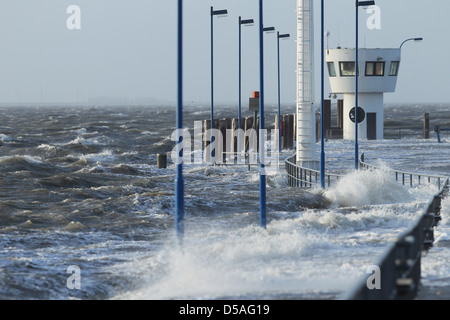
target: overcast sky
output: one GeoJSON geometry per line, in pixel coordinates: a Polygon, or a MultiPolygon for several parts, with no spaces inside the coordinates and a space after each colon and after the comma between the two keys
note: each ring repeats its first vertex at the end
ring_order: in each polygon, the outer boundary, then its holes
{"type": "MultiPolygon", "coordinates": [[[[67,102],[95,102],[100,97],[109,97],[109,101],[118,102],[148,101],[173,103],[176,99],[176,0],[17,0],[2,2],[0,12],[0,103],[38,102],[50,103],[67,102]],[[81,30],[69,30],[66,22],[70,15],[66,11],[71,4],[81,8],[81,30]]],[[[422,43],[408,43],[403,47],[402,61],[396,93],[385,94],[385,101],[399,103],[450,102],[450,65],[447,61],[450,54],[449,36],[445,32],[449,29],[450,1],[434,0],[376,0],[381,10],[381,30],[369,30],[365,25],[370,15],[360,8],[360,47],[398,47],[404,39],[412,37],[425,37],[422,43]]],[[[224,18],[214,18],[215,36],[215,103],[238,104],[238,17],[258,19],[258,0],[188,0],[184,3],[185,15],[184,33],[185,37],[185,102],[209,105],[210,94],[210,5],[217,9],[228,9],[229,15],[224,18]]],[[[294,105],[296,93],[296,0],[264,0],[265,26],[274,26],[282,33],[291,33],[291,39],[281,42],[282,72],[282,103],[294,105]]],[[[354,47],[354,0],[326,0],[326,29],[331,33],[329,46],[354,47]]],[[[259,90],[258,23],[251,27],[243,28],[243,99],[246,104],[252,91],[259,90]]],[[[276,34],[266,34],[265,39],[266,103],[276,103],[277,97],[276,34]]],[[[320,40],[320,0],[315,2],[316,83],[319,84],[320,40]]],[[[325,82],[329,93],[328,77],[325,82]]]]}

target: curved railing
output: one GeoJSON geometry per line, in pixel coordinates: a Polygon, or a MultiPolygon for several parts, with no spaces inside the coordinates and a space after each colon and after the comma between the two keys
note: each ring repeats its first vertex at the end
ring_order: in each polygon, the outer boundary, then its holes
{"type": "MultiPolygon", "coordinates": [[[[364,154],[362,154],[359,164],[360,169],[383,170],[389,170],[394,176],[396,181],[400,182],[405,186],[409,185],[411,187],[418,186],[427,183],[435,183],[439,190],[443,186],[448,177],[441,175],[437,175],[418,173],[399,171],[388,168],[384,168],[364,162],[364,154]]],[[[285,162],[285,168],[287,172],[289,186],[294,187],[301,187],[305,188],[320,187],[321,183],[320,178],[320,170],[311,169],[297,165],[295,155],[288,158],[285,162]]],[[[344,176],[344,174],[330,173],[325,173],[325,183],[326,187],[330,187],[336,183],[340,179],[344,176]]]]}
{"type": "MultiPolygon", "coordinates": [[[[289,186],[294,187],[312,188],[321,186],[320,170],[311,169],[297,165],[296,160],[296,156],[294,155],[286,160],[285,164],[285,168],[287,172],[289,186]]],[[[345,175],[340,174],[326,173],[325,176],[325,182],[327,187],[330,187],[334,184],[341,178],[345,175]]]]}

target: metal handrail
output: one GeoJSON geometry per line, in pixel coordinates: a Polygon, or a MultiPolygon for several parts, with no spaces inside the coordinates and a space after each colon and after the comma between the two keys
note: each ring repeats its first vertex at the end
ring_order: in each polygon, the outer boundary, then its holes
{"type": "Polygon", "coordinates": [[[396,181],[399,181],[401,177],[401,184],[406,185],[408,176],[409,178],[409,185],[412,187],[414,184],[414,176],[417,185],[421,185],[422,181],[426,181],[430,184],[432,179],[436,180],[438,189],[441,189],[442,181],[448,180],[448,176],[440,175],[436,175],[420,173],[409,172],[396,170],[389,168],[383,168],[364,162],[364,154],[361,155],[360,162],[360,168],[363,169],[387,170],[395,174],[396,181]]]}
{"type": "Polygon", "coordinates": [[[377,265],[380,273],[380,288],[369,288],[367,282],[370,275],[363,276],[356,286],[344,294],[343,298],[346,300],[387,300],[414,299],[417,294],[421,277],[421,256],[423,251],[427,251],[432,247],[434,240],[434,229],[441,219],[440,212],[442,199],[448,194],[449,182],[449,178],[447,178],[439,192],[431,199],[425,211],[409,230],[405,231],[394,244],[390,245],[388,249],[380,258],[377,265]]]}
{"type": "MultiPolygon", "coordinates": [[[[307,187],[311,188],[314,186],[320,186],[320,170],[311,169],[297,165],[296,161],[296,157],[295,155],[285,160],[285,168],[287,172],[289,186],[294,187],[307,187]]],[[[336,181],[344,176],[343,174],[331,173],[325,173],[325,179],[328,187],[331,187],[332,181],[336,181]]]]}
{"type": "MultiPolygon", "coordinates": [[[[414,299],[417,294],[421,277],[421,257],[423,251],[427,251],[432,247],[434,240],[434,229],[438,224],[441,219],[440,212],[442,199],[448,195],[450,178],[445,176],[416,173],[387,169],[396,174],[396,179],[398,182],[401,175],[403,185],[405,185],[405,176],[410,176],[410,185],[413,185],[413,176],[417,177],[417,181],[420,186],[422,177],[427,178],[428,182],[432,179],[437,179],[439,190],[429,202],[424,212],[417,220],[410,229],[401,234],[396,242],[392,244],[380,258],[377,265],[379,267],[381,287],[377,289],[367,286],[368,276],[363,276],[354,288],[345,294],[344,298],[348,300],[385,300],[414,299]]],[[[364,155],[361,156],[360,163],[360,167],[368,169],[379,169],[381,168],[364,162],[364,155]]]]}
{"type": "MultiPolygon", "coordinates": [[[[388,170],[394,173],[397,181],[402,177],[401,182],[406,185],[405,177],[410,176],[410,186],[413,187],[413,177],[417,177],[416,181],[420,185],[422,181],[436,179],[438,184],[439,191],[430,201],[425,211],[410,229],[401,234],[396,242],[390,245],[379,259],[377,266],[380,271],[381,289],[369,288],[367,281],[371,275],[363,276],[354,288],[344,293],[343,298],[347,300],[376,300],[413,299],[417,294],[421,276],[421,260],[422,252],[430,249],[434,241],[434,229],[440,220],[441,201],[448,194],[450,178],[442,175],[434,175],[400,171],[378,167],[364,162],[364,154],[360,160],[360,169],[388,170]]],[[[285,160],[285,166],[288,176],[290,186],[305,187],[319,185],[320,171],[301,167],[297,165],[295,155],[285,160]]],[[[345,176],[340,174],[326,173],[329,188],[331,176],[337,180],[345,176]]]]}

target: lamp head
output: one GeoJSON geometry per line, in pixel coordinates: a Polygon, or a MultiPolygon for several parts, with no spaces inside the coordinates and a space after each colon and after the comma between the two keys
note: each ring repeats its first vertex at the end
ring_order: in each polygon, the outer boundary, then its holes
{"type": "Polygon", "coordinates": [[[263,30],[263,32],[269,33],[273,33],[275,32],[275,28],[273,27],[264,27],[263,30]]]}

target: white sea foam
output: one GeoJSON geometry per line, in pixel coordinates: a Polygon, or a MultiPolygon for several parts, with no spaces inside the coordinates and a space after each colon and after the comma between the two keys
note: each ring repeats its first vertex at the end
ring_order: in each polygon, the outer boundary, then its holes
{"type": "Polygon", "coordinates": [[[0,163],[7,162],[13,162],[19,160],[23,160],[30,164],[41,164],[43,163],[43,159],[42,158],[37,156],[23,155],[16,155],[14,156],[4,156],[0,157],[0,163]]]}
{"type": "Polygon", "coordinates": [[[87,129],[85,128],[81,128],[73,131],[80,135],[86,134],[87,133],[87,129]]]}
{"type": "Polygon", "coordinates": [[[36,148],[48,151],[53,151],[58,150],[58,147],[52,145],[46,144],[41,144],[36,148]]]}
{"type": "Polygon", "coordinates": [[[210,298],[252,296],[263,293],[269,296],[285,292],[297,293],[301,290],[313,292],[319,290],[329,291],[338,290],[345,285],[340,276],[330,282],[329,276],[330,268],[339,269],[343,267],[338,263],[320,270],[309,265],[313,263],[311,259],[312,253],[322,249],[330,249],[330,245],[323,241],[320,235],[303,233],[297,231],[280,229],[269,233],[258,228],[250,227],[235,231],[214,229],[204,234],[204,242],[197,239],[190,243],[186,243],[182,251],[175,249],[164,250],[159,254],[140,262],[141,269],[138,273],[150,272],[151,276],[147,277],[147,284],[142,288],[116,298],[123,299],[145,299],[210,298]]]}
{"type": "Polygon", "coordinates": [[[3,142],[9,142],[13,140],[12,138],[7,135],[3,134],[0,134],[0,140],[3,142]]]}
{"type": "MultiPolygon", "coordinates": [[[[271,298],[281,293],[300,297],[337,295],[350,289],[366,271],[367,267],[377,262],[381,253],[422,213],[426,203],[436,191],[436,187],[428,185],[412,188],[405,187],[396,181],[389,170],[370,170],[349,173],[333,188],[324,192],[333,205],[325,209],[309,209],[296,212],[269,214],[271,218],[266,230],[260,228],[254,213],[235,214],[233,218],[244,223],[230,223],[230,217],[222,222],[210,218],[206,223],[199,220],[188,222],[182,251],[170,241],[155,254],[133,263],[115,267],[129,274],[130,278],[140,279],[140,287],[123,295],[117,295],[117,299],[212,299],[224,297],[257,297],[261,294],[271,298]]],[[[195,167],[186,172],[188,176],[200,174],[205,179],[202,173],[206,170],[209,178],[229,183],[235,178],[236,170],[225,167],[209,168],[195,167]]],[[[268,171],[268,182],[276,188],[284,187],[280,172],[276,174],[268,171]]],[[[258,171],[247,172],[246,184],[255,184],[260,180],[258,171]]]]}
{"type": "Polygon", "coordinates": [[[328,190],[324,193],[327,198],[338,206],[344,207],[394,203],[411,201],[411,197],[407,189],[394,180],[392,174],[385,170],[373,170],[355,171],[347,175],[340,179],[336,186],[328,190]]]}
{"type": "Polygon", "coordinates": [[[89,162],[95,162],[110,161],[116,158],[115,157],[115,156],[111,150],[107,149],[99,153],[88,154],[81,156],[80,160],[85,160],[89,162]]]}
{"type": "MultiPolygon", "coordinates": [[[[181,251],[172,243],[167,244],[159,253],[132,265],[124,265],[122,271],[131,272],[130,277],[138,277],[142,280],[140,288],[124,295],[118,295],[116,299],[176,299],[180,298],[211,299],[211,298],[257,296],[262,293],[270,297],[282,293],[301,296],[344,292],[353,284],[377,258],[384,248],[395,239],[399,232],[404,230],[417,214],[418,209],[413,210],[408,206],[402,209],[397,205],[377,205],[363,211],[356,210],[339,212],[335,209],[298,211],[293,218],[272,220],[265,231],[255,224],[244,226],[229,223],[229,219],[222,222],[192,222],[187,225],[184,243],[181,251]],[[141,269],[136,271],[136,264],[141,269]]],[[[248,214],[236,214],[234,219],[245,218],[248,214]]]]}

